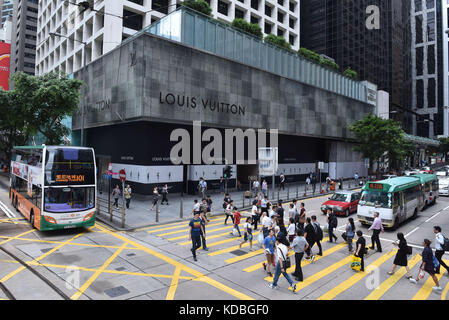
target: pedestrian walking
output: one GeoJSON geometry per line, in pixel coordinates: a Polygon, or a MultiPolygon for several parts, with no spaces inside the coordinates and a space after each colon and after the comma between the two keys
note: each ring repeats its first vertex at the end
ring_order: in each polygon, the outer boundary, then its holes
{"type": "Polygon", "coordinates": [[[233,199],[232,201],[231,199],[226,208],[226,216],[224,224],[227,225],[227,221],[230,217],[234,225],[233,208],[233,199]]]}
{"type": "Polygon", "coordinates": [[[432,250],[430,247],[431,241],[425,238],[423,242],[424,249],[422,253],[422,263],[420,267],[420,271],[416,279],[410,278],[410,282],[417,284],[419,280],[424,278],[424,272],[426,272],[430,275],[436,285],[432,289],[436,291],[441,291],[442,289],[440,286],[438,279],[435,275],[434,255],[432,250]]]}
{"type": "Polygon", "coordinates": [[[282,173],[280,176],[280,189],[285,190],[285,177],[282,173]]]}
{"type": "Polygon", "coordinates": [[[358,172],[355,172],[354,177],[356,187],[358,184],[359,177],[358,172]]]}
{"type": "Polygon", "coordinates": [[[312,253],[312,248],[314,244],[316,236],[315,233],[314,227],[313,227],[311,222],[311,218],[307,217],[309,218],[306,218],[306,225],[304,228],[304,236],[309,246],[308,247],[306,251],[307,255],[306,259],[311,261],[312,262],[314,261],[315,257],[312,253]]]}
{"type": "Polygon", "coordinates": [[[206,200],[207,206],[207,214],[211,215],[209,214],[211,213],[213,208],[212,206],[213,202],[210,195],[208,195],[206,200]]]}
{"type": "Polygon", "coordinates": [[[317,218],[314,214],[312,217],[311,215],[312,225],[313,226],[315,233],[315,244],[317,244],[319,251],[318,255],[320,256],[324,255],[322,253],[322,249],[321,242],[323,239],[323,232],[320,225],[316,220],[317,220],[317,218]]]}
{"type": "Polygon", "coordinates": [[[337,218],[331,209],[327,209],[327,219],[328,225],[329,241],[327,241],[331,243],[334,242],[333,239],[337,240],[338,238],[334,233],[334,229],[336,229],[338,225],[338,221],[337,218]]]}
{"type": "Polygon", "coordinates": [[[379,216],[379,212],[374,212],[374,220],[371,226],[368,230],[373,231],[372,238],[371,237],[372,244],[370,248],[370,249],[374,250],[375,244],[377,245],[377,250],[378,252],[382,252],[381,241],[380,243],[379,234],[382,232],[384,232],[384,230],[381,219],[379,216]]]}
{"type": "MultiPolygon", "coordinates": [[[[239,229],[239,226],[241,217],[241,213],[239,212],[237,207],[234,207],[233,210],[234,211],[233,218],[234,216],[233,222],[234,226],[233,231],[235,228],[238,232],[240,238],[241,237],[241,233],[239,229]]],[[[230,233],[233,234],[233,232],[230,233]]]]}
{"type": "Polygon", "coordinates": [[[194,216],[190,221],[189,226],[190,230],[189,234],[189,238],[192,242],[192,249],[191,249],[194,261],[197,261],[196,252],[197,249],[201,247],[201,235],[203,232],[203,227],[201,222],[200,215],[199,211],[195,212],[194,216]]]}
{"type": "Polygon", "coordinates": [[[199,201],[195,199],[194,202],[192,213],[194,216],[196,213],[200,213],[201,211],[201,205],[197,202],[199,201]]]}
{"type": "Polygon", "coordinates": [[[200,205],[200,211],[202,215],[203,213],[205,217],[206,216],[208,207],[207,200],[208,199],[202,199],[202,201],[200,205]]]}
{"type": "Polygon", "coordinates": [[[348,249],[351,254],[353,251],[352,242],[355,235],[356,227],[355,229],[355,224],[353,218],[349,218],[346,224],[345,230],[346,236],[346,240],[348,245],[348,249]]]}
{"type": "Polygon", "coordinates": [[[302,230],[304,230],[304,225],[306,221],[306,214],[305,205],[303,201],[300,205],[299,211],[298,213],[299,215],[297,219],[298,221],[298,225],[297,227],[302,230]]]}
{"type": "Polygon", "coordinates": [[[328,176],[326,179],[326,191],[328,192],[330,188],[331,178],[328,176]]]}
{"type": "Polygon", "coordinates": [[[282,205],[282,200],[279,200],[278,203],[276,210],[276,213],[279,218],[279,225],[280,225],[284,226],[285,224],[284,219],[284,215],[285,211],[282,205]]]}
{"type": "Polygon", "coordinates": [[[316,190],[316,184],[317,180],[316,178],[316,174],[314,171],[314,174],[311,180],[313,190],[313,194],[315,194],[316,190]]]}
{"type": "Polygon", "coordinates": [[[206,230],[206,225],[208,225],[209,221],[206,216],[206,213],[203,211],[201,211],[200,214],[201,223],[202,227],[201,240],[202,246],[204,251],[209,251],[206,244],[206,233],[205,228],[206,230]]]}
{"type": "Polygon", "coordinates": [[[246,223],[245,223],[243,228],[244,232],[244,236],[243,241],[242,241],[239,246],[241,250],[242,246],[242,245],[249,241],[250,245],[250,247],[249,251],[254,251],[252,248],[252,242],[253,238],[252,229],[252,219],[253,218],[249,217],[246,219],[246,223]]]}
{"type": "Polygon", "coordinates": [[[434,226],[435,240],[435,247],[436,253],[435,251],[435,256],[439,263],[439,265],[436,269],[436,274],[440,274],[440,266],[443,266],[448,272],[448,277],[449,275],[449,268],[442,259],[442,255],[443,256],[445,252],[444,247],[445,241],[445,237],[442,235],[440,226],[434,226]]]}
{"type": "Polygon", "coordinates": [[[131,200],[132,190],[129,184],[127,185],[126,186],[124,190],[124,195],[126,203],[126,208],[129,209],[130,202],[131,200]]]}
{"type": "Polygon", "coordinates": [[[364,272],[364,256],[366,253],[366,241],[364,237],[363,236],[363,232],[360,230],[359,229],[356,233],[358,237],[358,239],[356,243],[356,249],[355,256],[361,258],[361,266],[360,271],[363,272],[364,272]]]}
{"type": "Polygon", "coordinates": [[[398,233],[397,236],[398,242],[394,242],[393,244],[397,247],[398,247],[398,251],[395,257],[393,264],[392,270],[387,274],[392,275],[393,275],[397,267],[397,266],[406,268],[407,272],[406,278],[411,279],[412,277],[410,273],[410,270],[408,266],[407,254],[409,253],[408,248],[407,242],[403,234],[404,233],[398,233]]]}
{"type": "Polygon", "coordinates": [[[262,213],[265,212],[268,214],[268,201],[267,196],[263,196],[263,198],[261,200],[261,211],[262,213]]]}
{"type": "Polygon", "coordinates": [[[224,177],[220,177],[220,193],[223,194],[224,192],[225,186],[225,182],[223,178],[224,177]]]}
{"type": "Polygon", "coordinates": [[[281,239],[276,238],[276,252],[277,262],[273,282],[268,286],[273,289],[278,289],[277,284],[281,273],[289,283],[290,285],[289,289],[291,289],[293,293],[296,293],[296,284],[294,284],[291,278],[287,272],[287,266],[288,249],[282,242],[281,244],[281,239]]]}
{"type": "Polygon", "coordinates": [[[153,202],[151,210],[153,210],[154,206],[158,203],[159,196],[160,196],[158,191],[158,187],[156,187],[158,186],[154,187],[153,192],[153,202]]]}
{"type": "Polygon", "coordinates": [[[165,184],[162,189],[162,198],[161,205],[163,205],[165,201],[167,206],[168,205],[169,205],[167,197],[168,191],[168,186],[169,185],[165,184]]]}
{"type": "Polygon", "coordinates": [[[112,196],[114,200],[113,206],[117,206],[115,207],[118,208],[118,201],[121,194],[121,193],[120,189],[118,185],[115,185],[117,186],[113,189],[112,194],[112,196]]]}
{"type": "Polygon", "coordinates": [[[303,276],[301,264],[305,252],[309,247],[309,246],[302,230],[296,230],[296,235],[292,242],[291,246],[293,250],[295,253],[295,270],[291,275],[296,278],[294,279],[297,281],[302,282],[303,280],[303,276]]]}
{"type": "Polygon", "coordinates": [[[256,195],[259,193],[259,187],[260,185],[258,180],[255,180],[253,183],[253,189],[256,195]]]}
{"type": "Polygon", "coordinates": [[[230,193],[226,193],[224,197],[223,203],[223,207],[225,214],[226,212],[227,207],[231,200],[231,198],[229,194],[230,193]]]}
{"type": "Polygon", "coordinates": [[[259,210],[257,206],[257,200],[254,200],[252,204],[251,215],[252,221],[251,219],[253,226],[254,224],[254,230],[257,231],[258,229],[258,222],[260,222],[260,216],[259,210]]]}
{"type": "Polygon", "coordinates": [[[309,187],[311,183],[311,181],[310,177],[307,177],[306,180],[306,187],[305,185],[306,189],[306,193],[307,191],[307,190],[309,187]]]}
{"type": "Polygon", "coordinates": [[[262,185],[262,191],[264,196],[267,197],[268,195],[268,185],[266,181],[267,180],[263,180],[262,185]]]}
{"type": "Polygon", "coordinates": [[[262,244],[266,258],[266,263],[263,263],[264,270],[267,271],[268,276],[273,277],[272,273],[271,272],[271,266],[275,267],[274,260],[274,251],[276,240],[275,236],[274,235],[274,231],[273,229],[269,231],[268,236],[265,237],[264,240],[263,244],[262,244]]]}
{"type": "Polygon", "coordinates": [[[290,218],[289,220],[289,224],[287,228],[288,239],[291,244],[296,235],[296,225],[293,218],[290,218]]]}
{"type": "Polygon", "coordinates": [[[289,218],[294,218],[296,213],[296,210],[293,203],[292,202],[289,206],[289,218]]]}
{"type": "Polygon", "coordinates": [[[268,236],[269,230],[272,229],[272,220],[267,216],[267,212],[263,212],[262,215],[262,220],[261,222],[262,226],[262,230],[264,238],[267,236],[268,236]]]}
{"type": "Polygon", "coordinates": [[[200,184],[199,182],[200,187],[201,195],[202,193],[202,198],[206,198],[207,184],[207,182],[203,179],[205,178],[200,178],[200,184]]]}

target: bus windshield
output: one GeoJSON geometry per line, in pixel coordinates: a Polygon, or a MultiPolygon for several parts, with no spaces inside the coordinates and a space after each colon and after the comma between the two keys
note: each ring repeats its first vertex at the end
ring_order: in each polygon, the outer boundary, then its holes
{"type": "Polygon", "coordinates": [[[58,213],[73,212],[82,211],[94,208],[95,204],[95,187],[66,187],[64,188],[46,188],[45,191],[44,196],[45,201],[44,205],[45,211],[53,213],[58,213]]]}
{"type": "Polygon", "coordinates": [[[379,191],[373,191],[369,190],[371,191],[363,191],[361,198],[359,202],[360,205],[372,206],[376,206],[384,208],[391,208],[391,195],[385,192],[379,191]]]}

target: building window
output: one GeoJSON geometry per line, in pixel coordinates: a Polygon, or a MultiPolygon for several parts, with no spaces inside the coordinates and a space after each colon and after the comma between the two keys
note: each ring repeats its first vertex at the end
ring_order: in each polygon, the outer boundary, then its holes
{"type": "Polygon", "coordinates": [[[423,60],[424,58],[423,47],[418,47],[420,48],[416,48],[416,72],[417,76],[419,76],[423,75],[423,60]]]}
{"type": "Polygon", "coordinates": [[[427,9],[431,9],[434,8],[434,0],[426,0],[426,5],[427,9]]]}
{"type": "Polygon", "coordinates": [[[143,0],[127,0],[134,3],[135,3],[139,5],[143,5],[143,0]]]}
{"type": "Polygon", "coordinates": [[[282,37],[284,35],[284,31],[282,29],[278,29],[277,33],[277,37],[278,36],[282,37]]]}
{"type": "Polygon", "coordinates": [[[292,2],[289,2],[289,10],[292,12],[294,12],[296,7],[296,4],[292,2]]]}
{"type": "Polygon", "coordinates": [[[227,16],[228,14],[228,4],[224,2],[219,0],[218,3],[218,9],[217,11],[222,14],[227,16]]]}
{"type": "Polygon", "coordinates": [[[251,24],[257,24],[259,23],[259,19],[257,17],[251,16],[250,21],[251,24]]]}
{"type": "Polygon", "coordinates": [[[290,28],[294,29],[295,27],[295,20],[291,18],[289,18],[289,24],[290,28]]]}
{"type": "Polygon", "coordinates": [[[244,13],[243,11],[236,8],[235,9],[235,18],[245,19],[244,18],[244,13]]]}
{"type": "Polygon", "coordinates": [[[284,0],[278,0],[278,4],[282,6],[284,5],[284,0]]]}
{"type": "Polygon", "coordinates": [[[427,62],[428,70],[428,74],[435,74],[435,56],[434,45],[432,45],[428,46],[427,62]]]}
{"type": "Polygon", "coordinates": [[[423,42],[423,20],[422,15],[419,15],[415,17],[416,29],[416,44],[419,44],[423,42]]]}
{"type": "Polygon", "coordinates": [[[265,5],[265,15],[269,16],[270,17],[271,17],[272,11],[272,7],[271,7],[267,5],[265,5]]]}
{"type": "Polygon", "coordinates": [[[431,79],[428,79],[427,98],[428,104],[427,108],[432,108],[436,107],[436,98],[435,83],[435,79],[433,78],[429,78],[431,79]]]}
{"type": "Polygon", "coordinates": [[[435,39],[435,12],[433,11],[427,13],[427,41],[434,41],[435,39]]]}
{"type": "Polygon", "coordinates": [[[422,109],[424,106],[423,95],[424,97],[424,87],[423,80],[421,79],[416,81],[416,101],[417,103],[416,107],[420,109],[422,109]]]}
{"type": "Polygon", "coordinates": [[[259,0],[251,0],[251,8],[256,9],[254,10],[258,10],[259,6],[259,0]]]}
{"type": "Polygon", "coordinates": [[[295,36],[293,35],[289,35],[289,43],[293,46],[294,46],[295,38],[295,36]]]}
{"type": "Polygon", "coordinates": [[[168,14],[168,7],[169,3],[168,0],[153,0],[152,3],[152,9],[165,14],[168,14]]]}
{"type": "Polygon", "coordinates": [[[422,10],[422,0],[415,0],[415,12],[423,11],[422,10]]]}
{"type": "Polygon", "coordinates": [[[123,18],[124,16],[123,22],[123,26],[131,29],[140,31],[143,27],[143,19],[142,15],[127,10],[123,10],[123,18]]]}
{"type": "Polygon", "coordinates": [[[278,12],[278,21],[282,23],[283,23],[284,19],[284,14],[280,12],[278,12]]]}
{"type": "Polygon", "coordinates": [[[265,23],[264,29],[264,33],[266,34],[270,34],[272,30],[272,25],[268,23],[265,23]]]}

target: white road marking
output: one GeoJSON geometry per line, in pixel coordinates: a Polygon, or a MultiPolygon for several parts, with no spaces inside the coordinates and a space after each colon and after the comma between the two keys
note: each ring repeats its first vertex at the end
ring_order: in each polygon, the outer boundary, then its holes
{"type": "Polygon", "coordinates": [[[14,213],[10,210],[9,209],[4,203],[0,201],[0,209],[2,209],[9,218],[14,218],[16,217],[14,213]]]}
{"type": "Polygon", "coordinates": [[[441,210],[437,213],[425,221],[426,223],[430,221],[440,214],[448,209],[449,209],[449,206],[441,210]]]}
{"type": "Polygon", "coordinates": [[[410,232],[403,237],[406,238],[414,232],[420,228],[418,227],[417,227],[410,232]]]}

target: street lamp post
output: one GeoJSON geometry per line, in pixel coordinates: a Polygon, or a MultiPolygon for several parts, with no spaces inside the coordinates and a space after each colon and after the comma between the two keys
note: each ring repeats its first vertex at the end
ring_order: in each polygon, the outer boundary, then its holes
{"type": "MultiPolygon", "coordinates": [[[[80,145],[84,147],[84,110],[86,99],[86,91],[84,88],[83,98],[83,102],[81,108],[81,141],[80,145]]],[[[86,65],[86,49],[87,43],[79,40],[73,39],[73,40],[82,44],[83,46],[83,62],[82,67],[83,69],[86,65]]],[[[48,33],[52,36],[61,37],[65,38],[70,39],[68,36],[56,33],[48,33]]]]}

